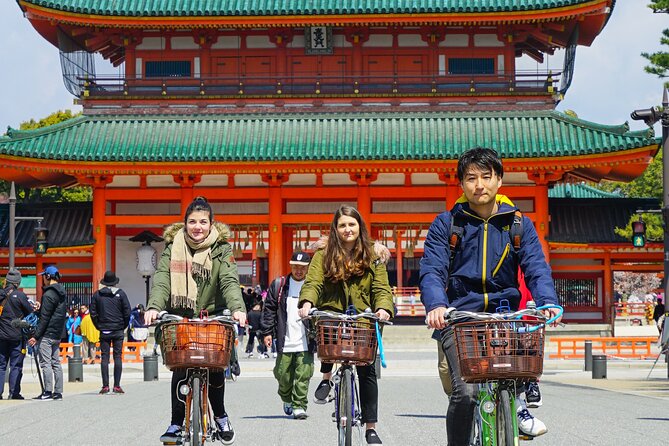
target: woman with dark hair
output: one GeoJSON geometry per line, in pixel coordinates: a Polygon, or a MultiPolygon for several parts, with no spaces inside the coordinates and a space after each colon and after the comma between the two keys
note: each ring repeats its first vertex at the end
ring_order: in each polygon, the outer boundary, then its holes
{"type": "MultiPolygon", "coordinates": [[[[206,310],[209,315],[214,315],[226,309],[230,310],[234,319],[242,326],[246,323],[245,305],[242,298],[237,269],[229,240],[230,230],[226,225],[214,221],[213,209],[204,197],[196,197],[186,210],[183,223],[172,224],[165,231],[164,238],[166,244],[158,266],[144,319],[146,324],[151,324],[162,310],[187,317],[199,317],[201,311],[206,310]]],[[[223,444],[232,444],[236,438],[224,406],[225,372],[210,372],[208,395],[216,422],[220,428],[223,444]]],[[[185,405],[177,396],[178,383],[186,378],[186,372],[179,370],[172,373],[171,398],[171,424],[161,438],[162,442],[174,442],[180,437],[185,414],[185,405]]]]}
{"type": "MultiPolygon", "coordinates": [[[[342,313],[353,307],[358,313],[370,309],[382,320],[389,320],[395,312],[385,264],[376,255],[365,224],[359,212],[352,206],[342,205],[334,214],[325,248],[316,251],[311,261],[305,282],[301,289],[299,302],[300,316],[305,317],[311,308],[342,313]]],[[[370,365],[356,367],[360,384],[361,420],[366,426],[365,438],[368,444],[383,444],[375,430],[378,419],[378,386],[374,363],[370,365]]],[[[323,380],[316,389],[315,402],[323,404],[326,400],[332,385],[330,381],[333,364],[321,363],[323,380]]]]}

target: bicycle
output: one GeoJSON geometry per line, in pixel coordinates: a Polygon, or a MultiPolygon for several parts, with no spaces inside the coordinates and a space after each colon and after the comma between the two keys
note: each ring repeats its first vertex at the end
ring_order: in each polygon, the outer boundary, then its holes
{"type": "Polygon", "coordinates": [[[362,444],[363,437],[360,405],[356,374],[354,366],[366,366],[373,363],[378,347],[382,366],[387,367],[378,323],[391,324],[390,322],[382,321],[373,313],[367,312],[351,315],[312,309],[306,319],[317,318],[315,322],[317,341],[317,353],[322,362],[336,363],[340,364],[331,379],[334,384],[334,395],[333,399],[335,403],[334,420],[338,427],[338,446],[351,446],[353,442],[353,430],[357,431],[357,444],[362,444]]]}
{"type": "Polygon", "coordinates": [[[223,315],[208,317],[205,311],[200,318],[189,319],[166,313],[159,314],[156,331],[160,330],[160,345],[166,367],[171,371],[187,369],[186,378],[177,386],[177,396],[185,405],[186,410],[183,429],[183,437],[163,444],[186,444],[190,446],[202,446],[207,439],[223,441],[217,424],[214,420],[213,412],[208,403],[209,371],[223,371],[229,368],[230,357],[235,340],[236,323],[227,309],[223,315]]]}
{"type": "Polygon", "coordinates": [[[516,398],[517,390],[524,382],[537,380],[543,372],[544,346],[544,329],[547,324],[551,324],[562,315],[563,309],[557,305],[546,305],[540,307],[505,313],[482,313],[454,310],[446,315],[446,322],[453,326],[457,355],[460,366],[462,380],[468,383],[478,384],[478,393],[469,446],[517,446],[520,439],[532,439],[519,435],[516,413],[516,398]],[[551,308],[559,309],[559,314],[547,320],[542,311],[551,308]],[[523,320],[527,315],[534,320],[523,320]]]}

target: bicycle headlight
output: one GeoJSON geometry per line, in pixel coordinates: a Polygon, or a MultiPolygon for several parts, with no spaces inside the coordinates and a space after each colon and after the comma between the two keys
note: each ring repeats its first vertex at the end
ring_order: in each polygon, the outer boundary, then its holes
{"type": "Polygon", "coordinates": [[[485,401],[482,406],[483,411],[488,414],[492,414],[495,410],[495,406],[494,402],[490,401],[485,401]]]}
{"type": "Polygon", "coordinates": [[[179,388],[179,392],[184,396],[189,394],[190,392],[190,386],[186,384],[182,384],[179,388]]]}

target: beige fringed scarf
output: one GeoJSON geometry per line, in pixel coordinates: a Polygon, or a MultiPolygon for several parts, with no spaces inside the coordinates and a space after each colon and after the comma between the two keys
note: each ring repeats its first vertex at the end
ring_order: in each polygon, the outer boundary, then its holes
{"type": "Polygon", "coordinates": [[[176,233],[172,247],[170,261],[170,273],[171,291],[170,296],[172,308],[186,308],[195,310],[198,296],[198,283],[203,283],[209,281],[211,275],[212,265],[211,248],[219,236],[218,230],[212,225],[209,235],[205,240],[198,244],[193,241],[187,236],[185,227],[176,233]],[[191,249],[195,251],[191,255],[191,249]]]}

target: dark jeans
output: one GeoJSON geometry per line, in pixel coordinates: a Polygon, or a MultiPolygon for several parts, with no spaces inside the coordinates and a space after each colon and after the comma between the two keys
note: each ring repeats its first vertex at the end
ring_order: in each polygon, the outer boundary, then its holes
{"type": "Polygon", "coordinates": [[[113,349],[114,367],[114,387],[120,386],[122,371],[122,366],[123,344],[124,339],[123,332],[120,332],[120,335],[114,334],[115,335],[106,336],[102,335],[100,339],[101,359],[101,373],[103,386],[109,386],[109,372],[110,350],[110,344],[113,349]]]}
{"type": "Polygon", "coordinates": [[[477,396],[477,384],[466,384],[461,378],[460,366],[458,361],[453,331],[452,327],[448,327],[441,331],[441,340],[443,349],[447,360],[450,373],[452,388],[452,393],[447,413],[447,437],[449,446],[459,446],[468,444],[470,438],[474,412],[477,396]]]}
{"type": "Polygon", "coordinates": [[[267,352],[267,348],[264,344],[264,341],[261,330],[250,331],[245,351],[245,353],[253,353],[253,348],[255,339],[257,338],[259,344],[258,348],[261,354],[267,352]]]}
{"type": "MultiPolygon", "coordinates": [[[[361,407],[361,421],[364,423],[376,423],[378,420],[378,387],[375,364],[374,362],[367,366],[356,366],[359,386],[359,392],[361,407]]],[[[333,363],[321,363],[320,373],[330,373],[333,368],[333,363]]]]}
{"type": "MultiPolygon", "coordinates": [[[[209,401],[215,417],[219,418],[227,415],[225,411],[224,399],[225,391],[225,372],[209,372],[209,384],[208,389],[209,401]]],[[[177,395],[179,383],[186,380],[187,372],[185,369],[179,369],[172,372],[171,389],[171,424],[180,426],[183,425],[185,414],[185,404],[179,399],[177,395]]]]}
{"type": "Polygon", "coordinates": [[[16,395],[20,394],[21,388],[21,384],[23,363],[25,355],[22,353],[23,341],[18,341],[0,340],[0,396],[4,391],[5,378],[8,365],[10,369],[9,382],[9,395],[16,395]]]}

